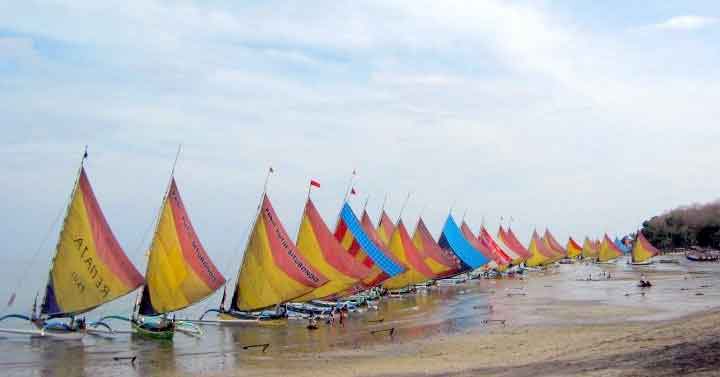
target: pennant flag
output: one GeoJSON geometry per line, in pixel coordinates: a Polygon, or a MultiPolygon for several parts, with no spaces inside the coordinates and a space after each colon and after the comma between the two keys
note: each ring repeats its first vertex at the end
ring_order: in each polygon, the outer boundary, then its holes
{"type": "Polygon", "coordinates": [[[40,310],[43,314],[54,317],[71,316],[82,313],[130,293],[143,284],[143,278],[127,257],[108,224],[94,194],[84,168],[81,168],[78,180],[74,188],[68,211],[63,224],[50,272],[44,300],[40,310]]]}
{"type": "Polygon", "coordinates": [[[451,252],[457,256],[463,264],[463,270],[474,270],[488,263],[489,259],[473,247],[463,235],[460,229],[457,225],[452,215],[448,215],[438,243],[440,247],[451,252]]]}
{"type": "Polygon", "coordinates": [[[139,313],[143,315],[157,315],[180,310],[202,300],[213,293],[225,283],[225,279],[210,259],[194,229],[181,197],[174,178],[172,177],[169,190],[163,203],[160,217],[150,249],[146,274],[146,284],[142,292],[139,313]]]}
{"type": "Polygon", "coordinates": [[[315,187],[320,188],[321,186],[319,181],[312,179],[310,181],[310,185],[315,187]]]}
{"type": "Polygon", "coordinates": [[[306,301],[317,299],[336,297],[346,292],[355,293],[364,288],[361,281],[371,274],[371,269],[354,259],[335,238],[322,219],[313,202],[309,199],[306,204],[297,239],[297,246],[299,251],[308,262],[322,274],[328,278],[329,282],[296,299],[298,301],[306,301]]]}
{"type": "Polygon", "coordinates": [[[286,302],[306,294],[328,282],[328,278],[314,268],[303,256],[286,232],[267,195],[263,195],[260,211],[250,237],[238,275],[238,279],[231,304],[231,309],[237,311],[249,311],[262,309],[286,302]]]}
{"type": "Polygon", "coordinates": [[[352,195],[356,195],[357,193],[357,192],[354,187],[352,187],[350,192],[352,195]]]}

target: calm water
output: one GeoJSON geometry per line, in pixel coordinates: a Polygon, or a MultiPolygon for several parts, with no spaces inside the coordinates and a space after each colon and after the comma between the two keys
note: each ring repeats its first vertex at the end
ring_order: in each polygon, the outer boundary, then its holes
{"type": "MultiPolygon", "coordinates": [[[[352,314],[343,328],[322,326],[318,331],[307,331],[305,321],[290,321],[288,326],[275,327],[235,326],[204,326],[205,335],[199,339],[177,333],[174,342],[161,342],[141,339],[125,334],[109,338],[88,336],[81,342],[55,341],[18,335],[0,337],[0,365],[4,375],[15,376],[35,375],[60,376],[126,376],[149,375],[171,376],[183,372],[187,373],[241,369],[243,365],[271,365],[274,359],[286,357],[288,351],[306,353],[361,347],[367,344],[402,341],[501,325],[491,320],[506,320],[511,325],[546,323],[598,321],[598,316],[583,314],[609,306],[627,308],[626,315],[606,317],[603,321],[645,320],[671,318],[705,309],[720,304],[720,294],[715,286],[720,283],[720,265],[691,263],[681,259],[681,264],[656,264],[651,266],[633,267],[623,264],[598,266],[582,265],[562,265],[550,272],[532,273],[522,279],[479,280],[452,287],[441,287],[410,297],[384,299],[378,310],[352,314]],[[644,294],[635,284],[642,272],[656,285],[644,294]],[[264,355],[259,349],[243,350],[241,346],[270,342],[270,347],[264,355]],[[372,335],[371,331],[392,328],[397,328],[392,340],[384,333],[372,335]],[[134,367],[127,361],[114,361],[115,356],[138,356],[134,367]],[[609,272],[613,277],[609,281],[601,275],[602,270],[609,272]],[[593,281],[585,280],[591,274],[593,281]],[[383,318],[381,323],[371,322],[383,318]]],[[[116,323],[116,328],[121,329],[127,325],[116,323]]]]}

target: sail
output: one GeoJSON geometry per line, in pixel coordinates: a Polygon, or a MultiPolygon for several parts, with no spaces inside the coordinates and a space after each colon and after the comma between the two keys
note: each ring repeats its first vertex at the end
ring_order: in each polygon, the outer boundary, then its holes
{"type": "Polygon", "coordinates": [[[394,230],[390,240],[389,249],[397,259],[407,266],[407,270],[401,274],[388,280],[383,283],[383,287],[387,289],[397,289],[424,282],[433,278],[434,274],[425,262],[425,258],[413,243],[401,219],[394,230]]]}
{"type": "Polygon", "coordinates": [[[384,210],[383,210],[381,214],[377,229],[378,237],[382,242],[384,246],[388,246],[392,235],[394,230],[394,225],[392,221],[384,210]]]}
{"type": "Polygon", "coordinates": [[[328,298],[338,294],[348,292],[354,293],[362,289],[361,281],[371,274],[371,269],[356,260],[349,254],[344,249],[325,224],[311,199],[308,199],[305,208],[299,230],[296,245],[301,255],[315,268],[322,274],[329,279],[327,283],[296,299],[296,301],[307,301],[315,299],[328,298]]]}
{"type": "Polygon", "coordinates": [[[500,226],[499,232],[499,236],[503,241],[509,247],[519,255],[523,256],[523,260],[527,260],[532,256],[529,250],[523,246],[521,242],[517,238],[512,229],[508,227],[507,232],[500,226]]]}
{"type": "Polygon", "coordinates": [[[616,246],[623,254],[628,254],[631,250],[631,248],[627,245],[626,245],[624,241],[625,239],[624,237],[622,240],[617,237],[615,237],[614,241],[613,241],[616,246]]]}
{"type": "Polygon", "coordinates": [[[463,235],[474,248],[479,251],[487,258],[495,262],[496,265],[499,266],[507,265],[510,261],[508,257],[504,255],[500,254],[495,250],[491,249],[489,245],[486,244],[481,240],[474,235],[470,228],[464,220],[461,225],[460,229],[463,235]]]}
{"type": "Polygon", "coordinates": [[[46,315],[55,317],[70,316],[86,312],[98,306],[128,294],[143,284],[143,279],[141,275],[129,260],[111,230],[97,201],[83,166],[81,167],[56,248],[56,253],[52,263],[41,312],[46,315]]]}
{"type": "Polygon", "coordinates": [[[388,251],[381,249],[381,242],[378,238],[373,226],[369,221],[369,217],[365,212],[363,215],[364,225],[359,221],[349,204],[345,203],[341,211],[339,221],[335,233],[335,237],[341,244],[346,251],[367,266],[371,268],[371,274],[363,280],[363,284],[368,287],[376,286],[385,280],[401,273],[405,270],[404,266],[393,258],[388,251]]]}
{"type": "Polygon", "coordinates": [[[214,292],[225,283],[225,279],[209,258],[194,229],[180,195],[174,178],[172,177],[167,195],[164,200],[156,230],[150,247],[146,275],[146,284],[143,290],[138,314],[147,315],[156,315],[180,310],[200,301],[214,292]]]}
{"type": "Polygon", "coordinates": [[[508,250],[507,252],[501,248],[497,242],[493,238],[483,225],[479,233],[478,237],[481,243],[487,247],[493,254],[497,255],[502,258],[505,266],[512,264],[514,259],[515,261],[518,257],[512,251],[508,250]]]}
{"type": "Polygon", "coordinates": [[[586,237],[583,244],[582,251],[582,257],[585,258],[596,258],[597,256],[597,251],[595,250],[595,246],[593,242],[587,237],[586,237]]]}
{"type": "MultiPolygon", "coordinates": [[[[524,261],[524,257],[519,254],[509,247],[505,242],[502,237],[500,231],[497,236],[494,240],[496,244],[504,253],[510,257],[512,265],[519,265],[524,261]]],[[[483,231],[489,233],[484,227],[481,229],[481,235],[483,231]]]]}
{"type": "Polygon", "coordinates": [[[550,263],[553,261],[554,255],[550,251],[546,249],[544,243],[540,238],[537,231],[533,231],[530,243],[529,248],[528,248],[532,255],[526,262],[526,265],[530,267],[542,266],[550,263]]]}
{"type": "Polygon", "coordinates": [[[620,251],[612,240],[606,234],[603,239],[600,248],[598,255],[598,262],[607,262],[615,259],[623,255],[621,250],[620,251]]]}
{"type": "Polygon", "coordinates": [[[568,241],[566,249],[567,249],[567,256],[570,258],[576,258],[582,254],[583,249],[571,236],[568,241]]]}
{"type": "Polygon", "coordinates": [[[288,235],[274,209],[267,195],[263,195],[260,209],[243,257],[243,261],[238,274],[237,281],[231,304],[231,310],[238,311],[251,311],[265,308],[300,297],[322,286],[328,282],[328,278],[318,271],[307,261],[288,235]]]}
{"type": "Polygon", "coordinates": [[[413,234],[412,240],[417,249],[426,256],[425,262],[433,273],[435,278],[451,276],[461,269],[461,263],[454,255],[440,247],[434,239],[421,217],[420,218],[413,234]]]}
{"type": "Polygon", "coordinates": [[[637,263],[645,262],[654,256],[658,255],[659,251],[645,238],[641,231],[638,231],[636,238],[635,243],[632,250],[632,262],[637,263]]]}
{"type": "Polygon", "coordinates": [[[460,229],[454,220],[453,215],[448,215],[438,243],[440,247],[453,253],[458,257],[463,264],[463,270],[469,269],[473,270],[483,266],[489,262],[489,258],[485,257],[479,250],[475,249],[472,245],[463,235],[460,229]]]}
{"type": "Polygon", "coordinates": [[[551,232],[546,228],[543,238],[547,247],[552,251],[562,258],[567,256],[567,250],[559,243],[551,232]]]}

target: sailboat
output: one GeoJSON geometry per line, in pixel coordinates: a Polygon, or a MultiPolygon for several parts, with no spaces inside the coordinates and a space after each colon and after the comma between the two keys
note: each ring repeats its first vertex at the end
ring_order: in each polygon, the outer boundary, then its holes
{"type": "Polygon", "coordinates": [[[390,240],[395,229],[395,226],[390,218],[387,214],[384,208],[381,212],[380,219],[378,223],[377,232],[379,238],[383,243],[384,246],[389,246],[390,240]]]}
{"type": "Polygon", "coordinates": [[[192,327],[178,326],[174,319],[169,319],[167,314],[181,310],[203,300],[224,285],[225,279],[210,259],[193,227],[188,213],[180,195],[174,176],[174,167],[167,190],[162,202],[160,213],[148,254],[145,285],[142,289],[131,320],[133,331],[140,336],[159,339],[172,339],[176,330],[193,334],[198,333],[198,329],[192,327]]]}
{"type": "Polygon", "coordinates": [[[371,268],[354,259],[342,246],[324,222],[312,200],[308,196],[300,226],[296,243],[298,250],[308,262],[322,274],[329,279],[327,283],[294,300],[300,302],[318,299],[337,298],[357,293],[365,289],[362,281],[372,274],[371,268]]]}
{"type": "MultiPolygon", "coordinates": [[[[129,294],[143,284],[143,278],[127,257],[108,224],[93,191],[84,167],[84,162],[87,156],[85,151],[74,185],[50,268],[44,296],[39,313],[37,313],[37,296],[30,316],[12,314],[1,317],[0,321],[11,318],[29,320],[37,330],[0,329],[0,332],[28,334],[67,339],[81,339],[83,335],[90,331],[84,318],[79,316],[109,302],[129,294]],[[69,319],[69,322],[53,321],[53,319],[69,319]]],[[[112,331],[108,325],[98,321],[95,325],[102,325],[112,331]]]]}
{"type": "Polygon", "coordinates": [[[499,235],[493,239],[492,237],[485,227],[481,227],[480,236],[493,241],[498,248],[511,259],[510,264],[512,266],[519,266],[523,262],[524,258],[519,254],[508,246],[499,235]]]}
{"type": "Polygon", "coordinates": [[[505,231],[501,225],[498,232],[498,238],[512,250],[517,254],[522,257],[523,262],[530,258],[532,255],[528,249],[523,246],[509,226],[505,231]]]}
{"type": "Polygon", "coordinates": [[[451,213],[448,216],[443,227],[438,243],[440,247],[454,254],[462,262],[462,267],[458,272],[472,271],[481,268],[490,262],[490,259],[474,247],[465,237],[455,221],[451,213]]]}
{"type": "Polygon", "coordinates": [[[490,250],[492,254],[502,257],[503,263],[499,269],[500,272],[504,272],[510,266],[514,265],[513,261],[519,259],[515,253],[510,250],[504,249],[496,242],[484,226],[482,226],[478,235],[478,239],[480,243],[490,250]]]}
{"type": "Polygon", "coordinates": [[[544,241],[542,241],[538,234],[534,229],[528,249],[532,256],[526,262],[527,267],[537,267],[547,265],[552,263],[556,255],[546,248],[544,241]]]}
{"type": "Polygon", "coordinates": [[[458,258],[442,248],[438,244],[434,239],[421,217],[419,217],[412,239],[414,244],[418,251],[424,254],[426,258],[425,262],[431,270],[435,279],[440,279],[452,276],[458,274],[462,267],[461,263],[458,258]]]}
{"type": "Polygon", "coordinates": [[[566,246],[568,258],[573,259],[575,259],[582,255],[583,249],[571,236],[568,240],[567,246],[566,246]]]}
{"type": "Polygon", "coordinates": [[[594,242],[587,237],[586,236],[582,247],[582,252],[581,254],[583,259],[589,260],[593,260],[597,258],[598,255],[594,242]]]}
{"type": "Polygon", "coordinates": [[[638,231],[636,237],[634,245],[631,252],[631,258],[629,261],[630,264],[637,265],[648,265],[653,263],[652,258],[653,257],[659,254],[659,252],[644,236],[641,231],[638,231]]]}
{"type": "Polygon", "coordinates": [[[597,263],[614,263],[617,258],[623,255],[622,251],[618,249],[614,242],[605,234],[599,250],[597,263]]]}
{"type": "Polygon", "coordinates": [[[486,244],[474,234],[466,222],[463,219],[460,229],[463,235],[474,248],[480,252],[491,261],[487,267],[490,268],[494,268],[500,271],[505,270],[510,262],[510,258],[497,249],[493,249],[488,245],[486,244]]]}
{"type": "Polygon", "coordinates": [[[553,262],[560,260],[567,257],[567,251],[557,241],[547,227],[542,239],[545,244],[546,248],[553,252],[555,254],[555,258],[553,258],[553,262]]]}
{"type": "Polygon", "coordinates": [[[400,262],[407,266],[406,271],[398,275],[383,282],[383,287],[389,290],[396,290],[410,287],[431,280],[435,275],[425,262],[423,256],[413,243],[402,220],[400,218],[397,224],[394,228],[389,244],[389,249],[400,262]]]}
{"type": "Polygon", "coordinates": [[[364,287],[368,289],[379,286],[386,280],[400,274],[406,270],[405,266],[394,258],[391,253],[385,250],[366,211],[363,212],[362,220],[358,221],[357,217],[347,201],[344,201],[334,234],[336,238],[350,255],[371,269],[371,274],[363,280],[364,287]]]}

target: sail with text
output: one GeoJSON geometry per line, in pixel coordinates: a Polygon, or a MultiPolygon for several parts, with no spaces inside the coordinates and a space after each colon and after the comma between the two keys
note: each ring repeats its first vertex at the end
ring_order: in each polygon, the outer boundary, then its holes
{"type": "Polygon", "coordinates": [[[421,217],[419,219],[412,238],[414,244],[419,251],[425,255],[425,262],[433,273],[435,278],[443,278],[455,275],[462,269],[462,265],[458,258],[450,252],[440,247],[434,239],[421,217]]]}
{"type": "Polygon", "coordinates": [[[547,249],[554,253],[556,255],[554,261],[561,259],[567,256],[567,251],[557,241],[547,227],[543,236],[543,240],[547,249]]]}
{"type": "Polygon", "coordinates": [[[532,255],[528,249],[520,242],[510,227],[509,226],[506,232],[501,226],[499,232],[499,238],[509,247],[516,253],[522,256],[524,261],[530,258],[532,255]]]}
{"type": "Polygon", "coordinates": [[[298,250],[309,263],[322,274],[329,279],[327,283],[296,299],[295,301],[307,301],[315,299],[332,298],[340,295],[357,293],[365,288],[361,281],[371,275],[371,271],[369,267],[354,259],[342,246],[332,233],[323,220],[313,202],[308,197],[303,215],[296,243],[298,250]]]}
{"type": "Polygon", "coordinates": [[[612,240],[605,234],[602,241],[598,255],[598,262],[608,262],[614,260],[623,255],[622,251],[620,251],[612,240]]]}
{"type": "Polygon", "coordinates": [[[339,220],[334,235],[346,251],[358,261],[371,269],[370,275],[363,280],[363,284],[368,288],[377,286],[387,279],[395,276],[405,271],[405,267],[398,261],[393,258],[388,251],[383,250],[382,245],[366,212],[363,213],[363,224],[358,220],[350,205],[346,202],[342,207],[339,220]]]}
{"type": "Polygon", "coordinates": [[[556,255],[546,248],[545,244],[539,236],[536,230],[534,230],[531,239],[530,244],[528,248],[532,255],[526,262],[526,265],[530,267],[534,267],[546,265],[551,263],[556,256],[556,255]]]}
{"type": "Polygon", "coordinates": [[[647,264],[651,258],[659,254],[659,252],[644,236],[641,231],[638,231],[636,236],[635,243],[632,250],[631,255],[632,259],[632,263],[641,264],[647,264]]]}
{"type": "Polygon", "coordinates": [[[235,289],[231,303],[231,311],[252,311],[266,308],[298,298],[322,286],[328,282],[328,278],[318,271],[306,260],[288,235],[276,213],[267,195],[263,194],[260,209],[250,236],[238,274],[235,289]]]}
{"type": "Polygon", "coordinates": [[[567,256],[570,258],[576,258],[582,254],[583,249],[571,236],[568,241],[566,249],[567,249],[567,256]]]}
{"type": "Polygon", "coordinates": [[[378,221],[377,234],[379,239],[383,244],[385,246],[389,246],[390,239],[393,233],[395,226],[390,218],[384,210],[382,210],[379,222],[378,221]]]}
{"type": "Polygon", "coordinates": [[[225,283],[225,279],[210,259],[196,233],[182,200],[174,178],[171,178],[169,189],[163,201],[160,215],[150,247],[146,275],[146,284],[142,291],[138,314],[153,316],[180,310],[200,301],[213,293],[225,283]]]}
{"type": "Polygon", "coordinates": [[[463,265],[462,270],[474,270],[483,266],[489,263],[490,259],[484,256],[479,250],[475,249],[472,245],[464,236],[451,214],[449,214],[443,227],[438,243],[440,247],[451,252],[456,255],[463,265]]]}
{"type": "Polygon", "coordinates": [[[407,268],[405,272],[387,280],[383,283],[383,287],[390,290],[404,288],[415,284],[419,284],[432,279],[435,275],[426,263],[423,256],[413,243],[402,221],[403,220],[399,220],[390,238],[389,249],[392,252],[396,259],[403,263],[407,268]]]}
{"type": "Polygon", "coordinates": [[[70,317],[83,313],[128,294],[142,285],[144,279],[127,257],[108,224],[95,196],[84,168],[81,166],[62,227],[51,267],[41,310],[42,314],[49,317],[70,317]]]}

